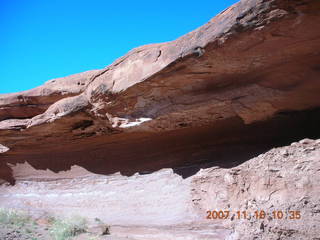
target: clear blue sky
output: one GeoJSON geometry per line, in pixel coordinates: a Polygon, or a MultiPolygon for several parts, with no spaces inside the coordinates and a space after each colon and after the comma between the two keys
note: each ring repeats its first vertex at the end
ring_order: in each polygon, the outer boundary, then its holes
{"type": "Polygon", "coordinates": [[[103,68],[133,48],[142,45],[173,40],[204,24],[218,13],[238,1],[234,0],[199,0],[195,1],[169,0],[154,1],[150,0],[123,1],[93,0],[0,0],[0,93],[15,92],[30,89],[39,85],[50,79],[64,76],[93,69],[103,68]]]}

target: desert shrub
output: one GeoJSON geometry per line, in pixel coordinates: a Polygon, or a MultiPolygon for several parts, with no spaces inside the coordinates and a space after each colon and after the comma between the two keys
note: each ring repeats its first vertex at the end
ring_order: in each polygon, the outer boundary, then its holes
{"type": "Polygon", "coordinates": [[[0,223],[5,224],[9,224],[19,226],[23,226],[28,223],[31,223],[32,221],[30,217],[26,214],[22,212],[15,210],[10,209],[6,209],[0,208],[0,223]]]}
{"type": "Polygon", "coordinates": [[[87,223],[85,219],[81,217],[72,217],[72,218],[64,220],[56,219],[53,220],[50,229],[50,233],[54,239],[55,240],[66,240],[78,235],[78,234],[86,232],[87,227],[87,223]]]}

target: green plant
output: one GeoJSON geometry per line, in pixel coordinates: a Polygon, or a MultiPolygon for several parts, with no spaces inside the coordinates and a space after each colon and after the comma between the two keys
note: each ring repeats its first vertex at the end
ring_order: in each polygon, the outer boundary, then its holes
{"type": "Polygon", "coordinates": [[[86,232],[87,228],[87,223],[85,219],[81,217],[74,217],[69,219],[63,220],[57,219],[53,220],[52,225],[50,228],[50,233],[54,239],[55,240],[66,240],[78,235],[78,234],[86,232]]]}
{"type": "Polygon", "coordinates": [[[19,211],[10,209],[6,209],[0,208],[0,223],[4,224],[8,224],[15,225],[20,227],[23,226],[28,223],[31,223],[32,221],[30,217],[24,213],[19,211]]]}

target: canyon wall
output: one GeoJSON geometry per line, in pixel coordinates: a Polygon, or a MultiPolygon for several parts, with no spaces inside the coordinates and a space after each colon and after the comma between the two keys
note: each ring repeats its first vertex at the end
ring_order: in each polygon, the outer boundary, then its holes
{"type": "MultiPolygon", "coordinates": [[[[0,94],[0,161],[1,201],[1,206],[43,208],[63,212],[63,204],[52,207],[58,193],[63,197],[63,201],[69,209],[78,210],[72,201],[80,190],[85,192],[82,198],[78,196],[79,206],[86,206],[88,216],[98,215],[100,210],[89,207],[97,192],[107,200],[100,207],[110,201],[119,203],[119,207],[128,204],[127,214],[133,219],[126,221],[110,209],[100,214],[108,212],[114,224],[129,225],[133,223],[162,225],[183,223],[190,230],[189,224],[200,224],[198,229],[206,229],[213,224],[217,240],[226,237],[237,239],[243,237],[265,239],[271,234],[277,239],[287,238],[316,239],[318,222],[319,190],[316,185],[319,165],[319,141],[306,140],[290,147],[278,148],[306,138],[320,138],[320,102],[320,0],[242,0],[224,11],[199,28],[171,42],[147,45],[134,49],[105,68],[51,80],[34,89],[18,93],[0,94]],[[284,211],[295,210],[303,212],[304,223],[288,221],[281,223],[267,219],[263,221],[224,221],[209,223],[205,218],[205,212],[211,208],[236,209],[263,209],[273,212],[277,207],[284,211]],[[24,185],[34,195],[28,201],[28,193],[24,192],[24,185]],[[165,206],[172,209],[171,215],[163,213],[165,206]],[[139,210],[140,216],[133,217],[135,207],[139,210]],[[145,209],[136,202],[131,199],[140,199],[145,209]],[[129,192],[127,198],[121,194],[121,190],[129,192]],[[142,183],[151,181],[144,190],[142,183]],[[112,183],[119,185],[118,191],[113,188],[112,183]],[[138,192],[131,192],[132,186],[138,192]],[[158,188],[159,194],[152,192],[158,188]]],[[[197,232],[191,239],[203,239],[204,235],[197,232]]]]}

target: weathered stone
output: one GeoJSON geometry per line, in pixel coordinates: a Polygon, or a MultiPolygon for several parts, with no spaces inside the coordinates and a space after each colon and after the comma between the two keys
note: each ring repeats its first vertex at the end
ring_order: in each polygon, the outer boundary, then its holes
{"type": "Polygon", "coordinates": [[[226,177],[232,172],[232,169],[220,169],[214,172],[210,168],[201,171],[193,177],[193,199],[200,199],[194,205],[200,214],[206,210],[216,209],[223,210],[229,210],[233,213],[237,211],[246,211],[248,216],[251,215],[251,219],[244,220],[234,219],[232,222],[229,217],[228,221],[223,221],[225,226],[233,226],[234,232],[229,239],[278,239],[280,235],[282,239],[309,239],[316,238],[319,233],[316,223],[320,221],[320,215],[313,213],[319,205],[319,199],[320,189],[317,182],[320,181],[320,176],[318,173],[320,166],[320,151],[319,146],[316,141],[309,139],[304,143],[307,148],[314,148],[313,153],[306,153],[303,148],[295,145],[278,149],[273,149],[246,162],[238,167],[239,171],[236,177],[236,184],[230,181],[225,181],[226,177]],[[289,211],[299,211],[301,218],[291,220],[289,211]],[[263,211],[268,215],[262,219],[255,218],[255,211],[263,211]],[[277,215],[273,215],[273,211],[281,211],[284,215],[282,219],[277,219],[277,215]],[[287,150],[292,154],[286,156],[278,155],[278,153],[287,150]],[[270,171],[270,165],[274,169],[278,171],[270,171]],[[291,233],[283,236],[283,232],[291,233]],[[261,229],[261,223],[265,226],[261,229]],[[280,224],[282,228],[278,228],[280,224]]]}

